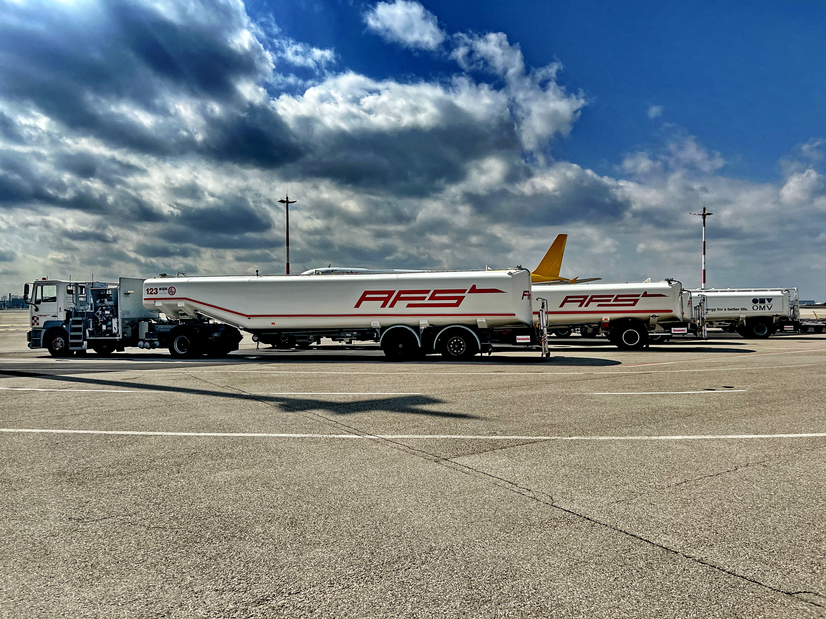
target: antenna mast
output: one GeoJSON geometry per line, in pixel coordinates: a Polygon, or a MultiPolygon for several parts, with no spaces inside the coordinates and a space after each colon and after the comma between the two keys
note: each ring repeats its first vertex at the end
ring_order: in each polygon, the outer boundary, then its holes
{"type": "Polygon", "coordinates": [[[703,207],[702,213],[689,213],[692,215],[702,216],[702,270],[701,289],[705,289],[706,283],[706,221],[707,217],[712,215],[713,213],[707,211],[705,204],[703,207]]]}

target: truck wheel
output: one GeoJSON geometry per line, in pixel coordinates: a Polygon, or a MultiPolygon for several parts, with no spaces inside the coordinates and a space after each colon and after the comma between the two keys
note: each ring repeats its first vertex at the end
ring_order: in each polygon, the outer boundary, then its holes
{"type": "Polygon", "coordinates": [[[398,328],[387,333],[382,340],[381,347],[386,357],[396,360],[407,360],[419,357],[422,351],[414,334],[406,329],[398,328]]]}
{"type": "Polygon", "coordinates": [[[47,349],[52,357],[65,357],[70,355],[71,353],[68,342],[68,334],[64,329],[60,328],[49,331],[45,340],[47,349]]]}
{"type": "Polygon", "coordinates": [[[169,348],[170,354],[176,358],[190,358],[198,355],[198,348],[194,332],[187,330],[180,330],[172,333],[169,348]]]}
{"type": "Polygon", "coordinates": [[[463,360],[471,358],[479,352],[477,342],[471,333],[458,328],[447,332],[440,337],[440,351],[443,357],[452,360],[463,360]]]}
{"type": "Polygon", "coordinates": [[[592,327],[584,326],[579,328],[580,336],[587,338],[596,338],[599,334],[599,327],[592,327]]]}
{"type": "Polygon", "coordinates": [[[769,337],[773,332],[772,325],[765,321],[757,321],[746,327],[751,337],[759,339],[764,339],[769,337]]]}
{"type": "Polygon", "coordinates": [[[558,329],[552,329],[551,332],[556,336],[562,338],[566,338],[571,336],[572,332],[572,328],[560,328],[558,329]]]}
{"type": "Polygon", "coordinates": [[[110,344],[104,345],[97,345],[92,347],[96,354],[100,356],[108,356],[112,354],[115,350],[115,346],[110,344]]]}
{"type": "Polygon", "coordinates": [[[638,350],[643,349],[648,342],[648,332],[641,327],[636,325],[623,325],[612,330],[611,338],[613,343],[619,348],[625,350],[638,350]]]}

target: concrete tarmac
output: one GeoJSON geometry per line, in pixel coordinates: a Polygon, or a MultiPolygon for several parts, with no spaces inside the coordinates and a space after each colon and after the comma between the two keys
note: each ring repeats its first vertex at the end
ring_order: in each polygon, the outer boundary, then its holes
{"type": "Polygon", "coordinates": [[[780,335],[763,341],[716,332],[706,341],[688,337],[639,352],[621,352],[601,339],[556,340],[548,361],[535,352],[509,351],[459,364],[435,357],[412,363],[388,363],[376,349],[258,350],[247,338],[228,359],[177,361],[163,351],[52,359],[45,350],[26,349],[26,312],[0,313],[0,617],[388,617],[826,617],[826,335],[780,335]]]}

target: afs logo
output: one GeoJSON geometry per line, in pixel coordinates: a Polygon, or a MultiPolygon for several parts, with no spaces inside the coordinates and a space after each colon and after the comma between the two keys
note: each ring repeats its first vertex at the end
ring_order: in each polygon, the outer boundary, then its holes
{"type": "Polygon", "coordinates": [[[649,293],[645,290],[643,293],[631,294],[621,294],[569,295],[565,297],[559,307],[561,308],[568,304],[572,304],[579,308],[588,307],[593,304],[597,307],[635,307],[641,299],[648,298],[666,297],[667,295],[659,293],[649,293]]]}
{"type": "Polygon", "coordinates": [[[354,306],[358,309],[363,303],[372,302],[381,302],[380,308],[394,308],[399,303],[407,303],[402,307],[411,309],[416,308],[452,308],[459,307],[468,294],[504,294],[505,290],[477,288],[475,284],[468,289],[429,289],[407,290],[365,290],[354,306]]]}

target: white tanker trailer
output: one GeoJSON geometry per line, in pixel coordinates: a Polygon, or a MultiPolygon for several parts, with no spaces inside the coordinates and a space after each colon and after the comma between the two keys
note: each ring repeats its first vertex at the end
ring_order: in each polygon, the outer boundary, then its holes
{"type": "Polygon", "coordinates": [[[252,333],[255,341],[283,348],[307,347],[325,337],[339,341],[377,341],[387,356],[400,359],[438,352],[450,359],[463,359],[491,350],[494,344],[534,344],[546,342],[546,331],[533,325],[530,272],[520,268],[504,270],[364,274],[349,276],[262,276],[121,278],[118,283],[76,282],[43,279],[26,285],[25,298],[29,304],[32,330],[28,333],[29,348],[47,348],[52,355],[61,356],[90,348],[103,355],[132,346],[148,349],[166,347],[174,357],[220,356],[238,348],[242,330],[252,333]]]}
{"type": "Polygon", "coordinates": [[[533,284],[532,291],[535,300],[534,315],[540,315],[539,300],[544,299],[547,303],[547,325],[551,330],[578,327],[581,334],[587,337],[605,333],[615,345],[622,349],[641,349],[651,341],[668,337],[672,334],[697,333],[701,326],[702,310],[692,306],[692,293],[683,288],[680,282],[672,280],[651,283],[589,284],[558,285],[554,284],[533,284]]]}
{"type": "Polygon", "coordinates": [[[797,288],[755,288],[753,289],[708,289],[694,290],[692,294],[704,301],[706,322],[707,326],[722,328],[726,331],[735,332],[746,338],[767,338],[779,329],[798,330],[800,326],[800,314],[797,288]]]}

